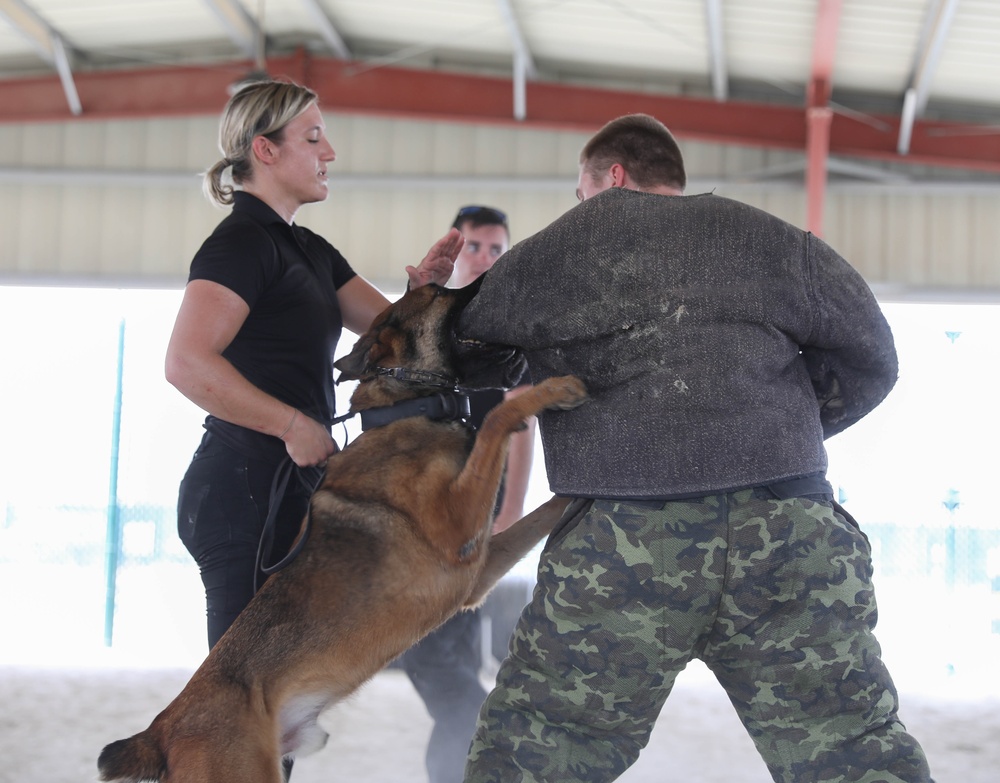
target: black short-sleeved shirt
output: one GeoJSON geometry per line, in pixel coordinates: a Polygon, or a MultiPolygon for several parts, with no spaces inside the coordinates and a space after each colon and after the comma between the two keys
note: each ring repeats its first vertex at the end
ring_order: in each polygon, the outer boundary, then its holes
{"type": "Polygon", "coordinates": [[[335,292],[356,275],[346,260],[329,242],[307,229],[285,223],[267,204],[246,192],[234,192],[234,209],[205,241],[192,261],[189,280],[209,280],[232,290],[246,302],[250,310],[243,325],[223,354],[245,378],[262,390],[320,421],[331,422],[335,411],[333,368],[334,352],[344,324],[335,292]]]}

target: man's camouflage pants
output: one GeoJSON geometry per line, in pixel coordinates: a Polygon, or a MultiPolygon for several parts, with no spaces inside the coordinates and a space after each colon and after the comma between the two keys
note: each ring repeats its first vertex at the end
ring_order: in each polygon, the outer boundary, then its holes
{"type": "Polygon", "coordinates": [[[869,544],[850,517],[832,503],[801,498],[779,499],[765,488],[671,502],[578,501],[572,504],[542,553],[537,588],[522,616],[493,690],[482,708],[465,775],[468,783],[613,781],[637,759],[678,674],[693,656],[704,661],[721,683],[776,781],[930,781],[923,751],[897,718],[897,696],[873,633],[876,617],[869,544]]]}

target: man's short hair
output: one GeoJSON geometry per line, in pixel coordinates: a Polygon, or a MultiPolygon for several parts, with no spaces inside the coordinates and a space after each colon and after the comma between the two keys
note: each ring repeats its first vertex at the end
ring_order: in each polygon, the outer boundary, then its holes
{"type": "Polygon", "coordinates": [[[686,185],[686,175],[681,151],[673,136],[663,123],[646,114],[633,114],[623,116],[609,122],[587,142],[580,154],[580,163],[593,175],[600,175],[606,172],[612,164],[619,163],[638,186],[647,188],[665,184],[683,190],[686,185]]]}
{"type": "Polygon", "coordinates": [[[471,228],[477,228],[490,225],[501,225],[509,232],[508,219],[506,213],[492,207],[477,205],[464,206],[459,210],[453,223],[453,227],[462,230],[467,225],[471,228]]]}

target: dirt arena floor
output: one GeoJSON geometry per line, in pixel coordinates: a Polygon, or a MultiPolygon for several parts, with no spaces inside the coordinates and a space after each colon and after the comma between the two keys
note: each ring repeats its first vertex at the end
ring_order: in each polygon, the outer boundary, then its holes
{"type": "MultiPolygon", "coordinates": [[[[0,783],[91,783],[96,780],[96,759],[104,744],[139,732],[177,695],[205,654],[202,587],[187,564],[181,574],[146,566],[121,574],[114,648],[103,647],[93,606],[101,609],[100,596],[86,591],[96,581],[85,573],[47,573],[5,565],[0,571],[0,622],[0,783]],[[33,601],[16,600],[25,585],[31,585],[33,601]]],[[[926,750],[936,783],[1000,783],[1000,638],[983,619],[1000,609],[908,581],[895,586],[883,579],[879,637],[900,695],[900,717],[926,750]]],[[[325,750],[296,762],[293,783],[421,783],[426,780],[422,758],[431,722],[407,678],[397,670],[386,670],[349,699],[320,718],[331,735],[325,750]]],[[[682,672],[640,759],[620,780],[626,783],[766,783],[771,779],[720,687],[704,666],[697,661],[682,672]]],[[[511,628],[529,588],[509,589],[510,607],[492,606],[511,628]]],[[[507,648],[502,632],[497,655],[507,648]]]]}
{"type": "MultiPolygon", "coordinates": [[[[29,661],[0,667],[0,783],[82,783],[96,780],[96,757],[105,743],[138,732],[183,688],[193,668],[124,665],[110,656],[73,668],[29,661]]],[[[390,669],[382,673],[348,701],[327,712],[321,720],[332,736],[325,750],[297,761],[293,780],[297,783],[419,783],[425,779],[422,757],[430,721],[404,674],[390,669]]],[[[771,779],[722,692],[706,669],[698,663],[683,672],[638,763],[619,779],[627,783],[765,783],[771,779]]],[[[903,687],[914,676],[907,672],[900,684],[903,721],[926,749],[937,783],[996,783],[1000,778],[1000,698],[970,684],[921,681],[919,689],[903,687]]]]}

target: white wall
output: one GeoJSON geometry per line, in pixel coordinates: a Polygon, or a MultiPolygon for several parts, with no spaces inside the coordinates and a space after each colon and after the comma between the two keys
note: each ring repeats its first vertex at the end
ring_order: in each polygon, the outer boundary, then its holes
{"type": "MultiPolygon", "coordinates": [[[[209,205],[201,194],[198,173],[216,161],[216,116],[148,120],[0,126],[0,281],[38,281],[182,286],[191,256],[224,213],[209,205]]],[[[328,237],[361,273],[383,286],[398,287],[404,265],[417,259],[449,225],[458,206],[470,203],[492,204],[510,213],[514,241],[533,233],[575,204],[576,159],[587,134],[338,115],[330,111],[325,118],[338,158],[332,170],[330,199],[301,209],[298,221],[328,237]]],[[[875,285],[937,291],[978,289],[1000,299],[1000,182],[946,186],[890,185],[831,177],[824,236],[875,285]]],[[[740,181],[757,171],[795,166],[803,157],[796,153],[713,145],[682,139],[693,192],[711,190],[760,206],[797,225],[805,225],[806,200],[800,172],[789,180],[740,181]]],[[[953,180],[966,176],[962,172],[946,173],[953,180]]]]}

